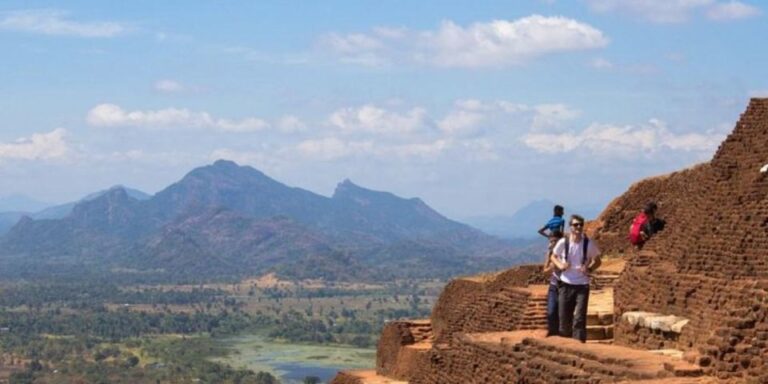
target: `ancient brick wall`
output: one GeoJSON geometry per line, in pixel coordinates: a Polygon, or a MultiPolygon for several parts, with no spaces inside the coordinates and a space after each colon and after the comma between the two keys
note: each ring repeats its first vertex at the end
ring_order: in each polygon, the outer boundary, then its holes
{"type": "MultiPolygon", "coordinates": [[[[753,99],[732,133],[721,145],[712,161],[670,174],[640,181],[611,203],[589,228],[604,253],[623,255],[628,261],[614,288],[615,345],[584,344],[568,339],[524,336],[533,331],[496,332],[526,329],[525,318],[536,318],[530,315],[535,291],[529,284],[547,284],[547,279],[538,266],[517,267],[496,275],[454,280],[446,286],[432,313],[431,323],[435,343],[428,349],[416,350],[410,347],[417,343],[407,324],[391,324],[385,329],[380,346],[379,372],[405,378],[414,384],[489,383],[596,383],[641,380],[657,383],[691,383],[669,377],[705,374],[736,383],[768,383],[768,174],[758,170],[768,162],[768,99],[753,99]],[[659,216],[667,220],[667,228],[651,240],[642,252],[635,251],[628,245],[627,234],[633,217],[649,199],[659,203],[659,216]],[[688,323],[673,334],[618,322],[622,314],[636,310],[688,318],[688,323]],[[662,369],[646,350],[660,347],[684,350],[687,361],[695,361],[698,366],[682,366],[671,360],[663,362],[662,369]],[[513,342],[495,333],[505,333],[517,339],[513,342]]],[[[338,384],[357,382],[351,374],[340,374],[338,384]]]]}
{"type": "Polygon", "coordinates": [[[433,369],[423,371],[409,382],[416,384],[477,384],[500,383],[614,383],[626,380],[648,380],[678,376],[698,376],[702,370],[692,365],[675,359],[620,347],[583,344],[573,339],[559,338],[542,338],[541,335],[529,337],[519,332],[483,334],[458,334],[452,347],[435,348],[429,352],[433,369]]]}
{"type": "Polygon", "coordinates": [[[377,348],[376,374],[396,379],[407,380],[411,378],[415,372],[425,369],[429,365],[426,360],[427,350],[431,347],[432,339],[431,326],[429,320],[401,320],[391,322],[385,325],[380,336],[377,348]]]}
{"type": "MultiPolygon", "coordinates": [[[[768,174],[758,172],[768,161],[768,99],[753,99],[732,133],[721,145],[711,162],[665,176],[648,179],[635,184],[623,195],[613,201],[598,219],[596,239],[605,251],[625,254],[633,259],[618,281],[615,292],[616,315],[629,311],[647,311],[681,316],[691,320],[679,337],[679,347],[700,353],[709,372],[723,378],[756,378],[768,369],[768,351],[765,340],[768,275],[768,174]],[[659,205],[659,216],[667,220],[667,228],[648,243],[642,255],[629,248],[626,237],[631,220],[647,200],[655,200],[659,205]]],[[[643,346],[654,341],[648,338],[630,334],[633,330],[620,325],[616,330],[616,341],[621,344],[643,346]]]]}
{"type": "Polygon", "coordinates": [[[457,279],[450,282],[443,291],[432,312],[431,320],[436,344],[449,342],[454,332],[486,332],[518,329],[524,316],[530,297],[530,292],[515,287],[524,287],[531,283],[545,284],[547,277],[541,271],[541,265],[527,265],[513,268],[495,276],[490,276],[484,279],[472,278],[457,279]]]}

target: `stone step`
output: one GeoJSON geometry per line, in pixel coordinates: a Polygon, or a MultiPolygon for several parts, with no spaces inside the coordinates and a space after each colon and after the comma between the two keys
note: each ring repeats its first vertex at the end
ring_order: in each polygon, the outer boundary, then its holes
{"type": "Polygon", "coordinates": [[[614,329],[613,325],[606,325],[608,326],[600,325],[587,325],[587,340],[613,340],[614,329]]]}
{"type": "Polygon", "coordinates": [[[613,325],[614,321],[613,314],[604,312],[591,312],[593,313],[588,313],[587,318],[587,326],[600,325],[613,325]]]}
{"type": "Polygon", "coordinates": [[[608,272],[602,273],[598,272],[592,279],[592,287],[596,289],[603,289],[613,287],[620,276],[620,273],[614,273],[608,272]]]}
{"type": "Polygon", "coordinates": [[[556,337],[543,338],[543,333],[527,331],[463,334],[459,340],[463,343],[473,345],[475,350],[480,349],[491,351],[512,361],[509,366],[518,366],[515,372],[509,372],[507,380],[523,373],[526,377],[540,377],[545,381],[563,381],[588,379],[592,382],[613,382],[623,380],[647,380],[668,377],[697,377],[703,374],[702,369],[679,358],[626,347],[594,342],[584,344],[572,339],[556,337]]]}
{"type": "Polygon", "coordinates": [[[375,370],[344,370],[346,371],[341,371],[331,380],[329,384],[408,384],[408,382],[396,380],[378,375],[375,370]]]}

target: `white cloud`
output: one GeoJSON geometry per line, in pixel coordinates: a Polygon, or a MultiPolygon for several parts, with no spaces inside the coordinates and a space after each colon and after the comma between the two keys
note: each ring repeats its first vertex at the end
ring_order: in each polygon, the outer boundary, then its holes
{"type": "Polygon", "coordinates": [[[400,28],[376,28],[369,34],[329,34],[320,39],[321,46],[338,55],[342,61],[373,65],[400,63],[445,67],[477,68],[482,67],[502,67],[520,64],[545,54],[601,48],[608,44],[608,40],[601,31],[587,24],[563,17],[548,17],[535,15],[512,21],[499,20],[483,23],[475,23],[465,27],[448,20],[443,22],[437,30],[417,31],[400,28]]]}
{"type": "Polygon", "coordinates": [[[20,138],[11,143],[0,143],[0,159],[39,160],[64,159],[71,153],[71,149],[65,140],[66,130],[59,128],[47,133],[36,133],[27,138],[20,138]]]}
{"type": "Polygon", "coordinates": [[[533,107],[535,114],[532,123],[532,128],[535,130],[560,127],[565,122],[573,120],[577,118],[581,115],[580,111],[564,104],[541,104],[533,107]]]}
{"type": "Polygon", "coordinates": [[[154,87],[155,90],[162,93],[179,93],[184,91],[188,88],[182,84],[176,81],[168,79],[163,79],[155,82],[154,87]]]}
{"type": "Polygon", "coordinates": [[[438,123],[438,127],[447,134],[453,136],[467,135],[476,133],[480,123],[484,121],[485,114],[471,110],[459,109],[451,112],[440,121],[438,123]]]}
{"type": "Polygon", "coordinates": [[[581,115],[580,111],[562,103],[529,105],[500,100],[486,102],[473,99],[455,101],[453,110],[448,112],[444,118],[437,123],[442,132],[452,137],[462,137],[485,136],[498,132],[505,133],[510,133],[510,127],[529,128],[536,130],[559,128],[569,121],[576,119],[581,115]]]}
{"type": "Polygon", "coordinates": [[[307,125],[299,118],[290,114],[285,116],[281,117],[277,123],[278,128],[283,132],[288,133],[293,133],[306,131],[307,125]]]}
{"type": "Polygon", "coordinates": [[[687,133],[679,134],[669,131],[665,123],[656,119],[651,119],[647,124],[636,126],[620,126],[608,124],[593,124],[580,132],[550,133],[530,133],[523,138],[523,142],[529,147],[539,152],[552,153],[571,152],[575,150],[585,150],[590,153],[604,155],[623,155],[637,153],[651,153],[665,149],[675,151],[694,152],[709,151],[715,149],[724,138],[725,134],[712,132],[702,133],[687,133]]]}
{"type": "Polygon", "coordinates": [[[328,122],[332,127],[337,128],[340,132],[348,134],[359,133],[372,133],[394,137],[406,134],[413,134],[423,129],[429,125],[430,121],[424,109],[418,107],[402,113],[383,109],[371,104],[360,107],[338,109],[328,117],[328,122]]]}
{"type": "Polygon", "coordinates": [[[258,118],[251,117],[240,120],[232,120],[212,117],[208,112],[196,112],[186,109],[168,108],[159,110],[137,111],[126,111],[119,106],[112,104],[101,104],[89,110],[86,119],[89,125],[101,127],[133,127],[156,128],[167,128],[184,127],[213,129],[217,131],[243,133],[264,130],[270,126],[268,122],[258,118]]]}
{"type": "Polygon", "coordinates": [[[755,16],[761,12],[758,8],[736,1],[725,2],[713,0],[587,0],[589,7],[594,11],[602,13],[618,12],[656,23],[679,23],[684,22],[699,14],[704,14],[710,19],[719,21],[740,19],[755,16]]]}
{"type": "Polygon", "coordinates": [[[759,8],[737,1],[728,1],[730,2],[714,4],[707,12],[707,17],[712,20],[721,21],[726,21],[735,20],[753,17],[760,15],[761,13],[759,8]]]}
{"type": "Polygon", "coordinates": [[[47,9],[39,10],[23,10],[0,13],[0,29],[59,36],[69,36],[95,38],[106,37],[113,37],[124,33],[129,29],[120,23],[112,22],[80,22],[67,19],[68,13],[63,11],[47,9]]]}

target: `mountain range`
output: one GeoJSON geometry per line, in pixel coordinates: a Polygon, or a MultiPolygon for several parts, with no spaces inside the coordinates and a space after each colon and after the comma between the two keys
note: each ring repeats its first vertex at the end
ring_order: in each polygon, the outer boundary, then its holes
{"type": "Polygon", "coordinates": [[[194,169],[180,180],[152,196],[117,187],[82,200],[70,207],[64,216],[23,216],[0,240],[0,260],[26,273],[53,268],[58,270],[123,271],[189,279],[239,276],[275,272],[285,277],[363,280],[405,277],[438,277],[493,269],[538,258],[538,244],[512,244],[445,217],[417,198],[404,199],[387,192],[369,190],[344,179],[329,198],[303,189],[287,186],[248,166],[240,166],[230,161],[220,160],[211,165],[194,169]]]}
{"type": "Polygon", "coordinates": [[[6,203],[0,206],[4,208],[0,212],[0,235],[7,233],[22,217],[27,216],[34,219],[60,219],[66,217],[78,203],[95,199],[105,194],[114,189],[124,189],[131,196],[139,200],[145,200],[150,198],[151,196],[141,191],[117,185],[105,190],[92,193],[75,202],[55,205],[37,202],[26,197],[18,196],[2,199],[6,203]]]}

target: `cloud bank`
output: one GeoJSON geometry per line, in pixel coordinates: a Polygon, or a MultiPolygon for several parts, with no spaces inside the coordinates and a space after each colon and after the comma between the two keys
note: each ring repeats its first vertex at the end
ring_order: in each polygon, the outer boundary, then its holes
{"type": "Polygon", "coordinates": [[[71,153],[71,149],[65,140],[66,130],[59,128],[47,133],[36,133],[27,138],[27,137],[20,138],[13,142],[9,143],[0,143],[0,160],[4,159],[25,160],[44,160],[61,159],[65,158],[71,153]]]}
{"type": "Polygon", "coordinates": [[[664,122],[657,119],[652,119],[646,124],[637,126],[627,125],[622,126],[618,125],[593,123],[585,129],[579,132],[547,133],[531,133],[524,136],[523,141],[525,145],[539,152],[553,154],[571,152],[577,150],[583,150],[589,153],[605,156],[618,156],[642,153],[652,153],[665,150],[689,152],[713,151],[725,137],[725,134],[711,132],[703,133],[674,133],[669,130],[664,122]]]}
{"type": "Polygon", "coordinates": [[[89,111],[86,117],[87,124],[97,127],[140,127],[150,129],[175,128],[205,128],[225,132],[243,133],[260,131],[267,128],[271,125],[260,118],[250,117],[239,120],[216,118],[207,112],[197,112],[186,109],[169,108],[157,110],[148,110],[126,111],[118,105],[105,103],[97,105],[89,111]]]}
{"type": "Polygon", "coordinates": [[[325,51],[333,53],[344,62],[367,65],[411,64],[439,67],[466,68],[501,67],[521,64],[543,55],[565,52],[596,49],[606,46],[609,41],[603,32],[585,23],[563,17],[548,17],[534,15],[512,21],[499,20],[462,26],[449,20],[443,21],[437,29],[420,31],[401,28],[379,27],[366,34],[362,33],[343,34],[331,33],[320,38],[320,46],[325,51]]]}

